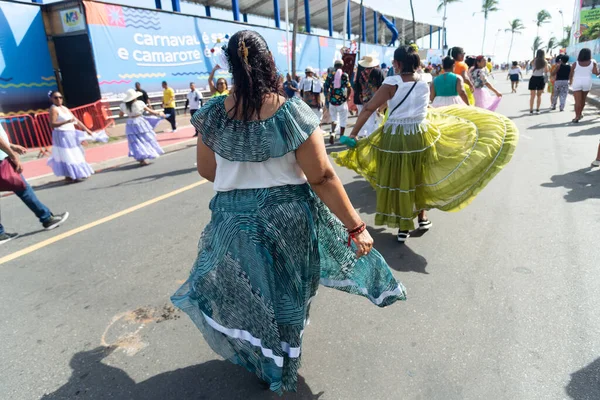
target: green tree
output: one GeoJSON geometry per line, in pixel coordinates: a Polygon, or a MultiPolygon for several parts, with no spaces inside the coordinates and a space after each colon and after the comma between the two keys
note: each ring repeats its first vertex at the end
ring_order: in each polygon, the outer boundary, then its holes
{"type": "Polygon", "coordinates": [[[532,48],[534,56],[534,59],[537,52],[542,46],[542,41],[541,37],[537,36],[536,36],[534,40],[532,48]]]}
{"type": "Polygon", "coordinates": [[[483,55],[485,46],[485,42],[487,29],[487,25],[488,17],[490,13],[499,11],[500,9],[498,8],[499,4],[499,0],[482,0],[482,7],[480,12],[484,14],[484,28],[481,54],[483,55]]]}
{"type": "Polygon", "coordinates": [[[548,53],[551,55],[552,55],[553,50],[559,46],[559,45],[558,41],[556,37],[552,36],[548,41],[546,48],[548,53]]]}
{"type": "Polygon", "coordinates": [[[450,4],[455,3],[462,2],[462,0],[439,0],[439,4],[437,10],[438,13],[442,11],[443,11],[443,17],[442,38],[442,47],[445,46],[446,42],[446,31],[447,9],[447,5],[450,4]]]}
{"type": "Polygon", "coordinates": [[[550,13],[546,10],[542,10],[538,12],[536,20],[537,31],[536,36],[539,36],[539,32],[542,25],[550,22],[552,18],[550,13]]]}
{"type": "Polygon", "coordinates": [[[518,35],[522,34],[522,32],[525,28],[525,25],[523,23],[521,19],[515,19],[509,22],[509,24],[510,28],[506,29],[505,32],[510,32],[511,34],[511,38],[508,55],[507,60],[508,63],[510,63],[510,57],[511,53],[515,34],[518,35]]]}

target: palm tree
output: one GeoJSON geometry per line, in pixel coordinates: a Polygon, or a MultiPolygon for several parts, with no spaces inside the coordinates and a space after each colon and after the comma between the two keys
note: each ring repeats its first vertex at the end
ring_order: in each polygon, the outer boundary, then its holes
{"type": "Polygon", "coordinates": [[[442,38],[442,46],[443,48],[446,44],[446,30],[447,10],[447,6],[448,4],[461,2],[463,0],[439,0],[440,2],[437,11],[438,13],[442,11],[443,9],[443,17],[442,38]]]}
{"type": "Polygon", "coordinates": [[[538,36],[536,36],[534,40],[532,48],[534,56],[534,59],[537,52],[537,50],[541,48],[542,44],[542,39],[538,36]]]}
{"type": "Polygon", "coordinates": [[[559,46],[559,45],[558,41],[556,37],[552,36],[548,41],[547,46],[547,50],[550,56],[552,56],[552,51],[559,46]]]}
{"type": "Polygon", "coordinates": [[[416,37],[416,26],[415,15],[414,11],[413,0],[410,0],[410,5],[412,17],[412,30],[414,43],[416,43],[417,38],[416,37]]]}
{"type": "Polygon", "coordinates": [[[482,50],[481,52],[483,55],[484,51],[485,43],[487,27],[487,23],[488,17],[490,13],[499,11],[498,4],[499,6],[499,0],[483,0],[482,4],[482,8],[480,12],[484,14],[484,31],[483,35],[482,50]]]}
{"type": "Polygon", "coordinates": [[[539,36],[539,32],[540,28],[542,25],[550,22],[552,18],[550,13],[546,10],[542,10],[538,12],[536,20],[537,31],[536,36],[539,36]]]}
{"type": "Polygon", "coordinates": [[[510,24],[510,28],[506,29],[505,32],[510,32],[511,34],[511,40],[508,55],[507,62],[510,63],[510,56],[512,49],[514,37],[515,34],[520,35],[525,28],[525,27],[521,19],[515,19],[511,21],[510,20],[509,26],[510,24]]]}

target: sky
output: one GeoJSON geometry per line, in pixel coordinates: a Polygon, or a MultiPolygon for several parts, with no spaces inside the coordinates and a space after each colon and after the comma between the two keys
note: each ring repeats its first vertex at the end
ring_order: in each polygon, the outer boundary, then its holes
{"type": "MultiPolygon", "coordinates": [[[[487,26],[487,35],[485,43],[484,54],[489,55],[495,54],[495,62],[503,62],[507,60],[510,44],[510,34],[503,31],[509,27],[509,21],[518,18],[522,20],[526,28],[521,35],[516,35],[511,54],[511,60],[522,60],[531,59],[533,52],[531,48],[536,35],[537,28],[535,23],[536,15],[540,10],[545,9],[552,15],[552,21],[540,28],[540,36],[544,45],[552,35],[560,40],[563,34],[561,17],[559,10],[563,11],[564,26],[571,26],[575,0],[499,0],[500,11],[489,14],[487,26]]],[[[460,3],[455,3],[448,5],[447,20],[447,41],[449,47],[458,46],[465,48],[467,54],[480,54],[482,50],[484,23],[483,14],[472,14],[481,9],[482,0],[464,0],[460,3]]],[[[413,0],[415,11],[415,17],[417,21],[441,26],[443,13],[437,13],[437,7],[440,0],[413,0]]],[[[364,4],[383,13],[395,14],[404,18],[411,19],[409,0],[364,0],[364,4]]],[[[434,34],[434,46],[437,46],[437,34],[434,34]]],[[[429,48],[429,38],[422,43],[429,48]]]]}

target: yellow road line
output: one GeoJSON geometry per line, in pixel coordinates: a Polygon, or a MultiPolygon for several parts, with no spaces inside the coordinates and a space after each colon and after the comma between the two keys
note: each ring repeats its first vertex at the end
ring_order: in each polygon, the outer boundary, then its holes
{"type": "Polygon", "coordinates": [[[16,259],[74,235],[126,215],[143,208],[159,202],[187,191],[204,184],[208,182],[207,180],[203,180],[165,194],[113,214],[58,235],[8,255],[0,258],[0,265],[16,259]]]}

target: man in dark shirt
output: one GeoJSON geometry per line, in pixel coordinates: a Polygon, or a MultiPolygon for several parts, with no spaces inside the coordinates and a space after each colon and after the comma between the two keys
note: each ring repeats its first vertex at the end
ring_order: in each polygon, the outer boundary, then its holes
{"type": "Polygon", "coordinates": [[[298,84],[298,83],[292,79],[291,74],[288,73],[286,77],[286,81],[283,83],[283,87],[287,98],[291,98],[295,96],[298,91],[299,93],[298,84]]]}
{"type": "Polygon", "coordinates": [[[150,108],[152,108],[151,103],[150,105],[149,97],[146,91],[141,88],[141,84],[138,82],[136,82],[135,85],[135,90],[142,93],[142,95],[140,98],[140,100],[150,108]]]}

